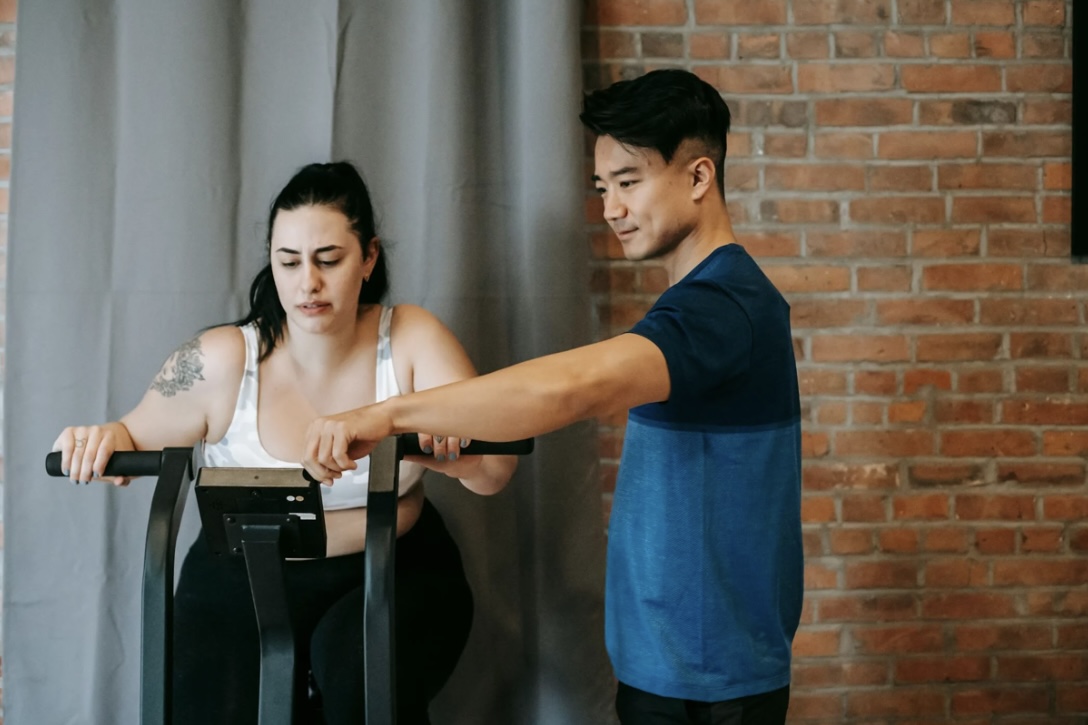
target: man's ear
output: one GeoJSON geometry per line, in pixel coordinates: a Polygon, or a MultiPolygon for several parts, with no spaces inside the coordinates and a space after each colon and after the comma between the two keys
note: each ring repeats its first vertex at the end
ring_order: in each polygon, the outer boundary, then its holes
{"type": "Polygon", "coordinates": [[[689,165],[689,171],[691,175],[692,195],[693,200],[700,200],[709,193],[716,193],[717,187],[715,164],[707,157],[703,156],[693,160],[689,165]]]}

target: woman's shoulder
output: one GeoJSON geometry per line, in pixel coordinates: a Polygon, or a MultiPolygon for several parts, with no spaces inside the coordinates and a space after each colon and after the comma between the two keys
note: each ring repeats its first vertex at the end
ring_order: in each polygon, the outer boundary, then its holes
{"type": "Polygon", "coordinates": [[[216,387],[225,386],[235,386],[240,383],[246,360],[246,342],[241,329],[232,323],[209,328],[203,331],[185,345],[190,346],[193,351],[193,357],[204,369],[204,377],[216,387]]]}

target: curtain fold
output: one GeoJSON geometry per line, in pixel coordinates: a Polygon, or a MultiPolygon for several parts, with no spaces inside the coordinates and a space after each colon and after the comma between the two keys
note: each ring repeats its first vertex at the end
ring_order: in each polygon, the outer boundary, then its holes
{"type": "MultiPolygon", "coordinates": [[[[293,172],[307,162],[347,158],[358,163],[371,188],[392,273],[392,301],[422,304],[452,327],[482,372],[589,341],[588,249],[582,224],[582,133],[579,124],[578,2],[378,0],[146,3],[141,0],[54,0],[20,5],[9,256],[6,412],[4,651],[6,724],[138,722],[140,587],[143,538],[152,481],[139,480],[128,489],[74,486],[44,476],[42,458],[63,425],[114,419],[135,405],[167,354],[203,327],[239,317],[262,256],[268,204],[293,172]]],[[[542,438],[505,492],[481,498],[440,477],[427,478],[427,489],[459,542],[478,604],[472,634],[461,664],[431,709],[435,723],[610,723],[612,686],[601,621],[604,558],[593,424],[582,423],[542,438]]],[[[187,508],[183,548],[196,529],[196,506],[187,508]]]]}

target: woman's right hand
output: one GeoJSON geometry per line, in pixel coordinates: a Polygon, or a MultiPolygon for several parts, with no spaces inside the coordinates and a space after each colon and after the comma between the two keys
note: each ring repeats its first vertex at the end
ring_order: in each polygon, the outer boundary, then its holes
{"type": "Polygon", "coordinates": [[[75,483],[87,483],[96,479],[110,482],[117,486],[127,486],[131,479],[127,477],[119,477],[104,478],[102,474],[112,454],[117,451],[133,451],[135,447],[127,429],[123,424],[115,422],[100,425],[67,427],[63,430],[54,443],[53,450],[60,451],[62,456],[61,463],[62,472],[75,483]]]}

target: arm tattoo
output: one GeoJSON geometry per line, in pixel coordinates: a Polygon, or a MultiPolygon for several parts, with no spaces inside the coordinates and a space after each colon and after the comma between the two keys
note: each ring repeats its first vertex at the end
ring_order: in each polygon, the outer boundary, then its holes
{"type": "Polygon", "coordinates": [[[189,390],[197,380],[205,380],[202,374],[204,361],[199,338],[195,338],[179,347],[168,359],[158,374],[152,382],[150,388],[158,392],[164,397],[172,397],[178,393],[189,390]]]}

